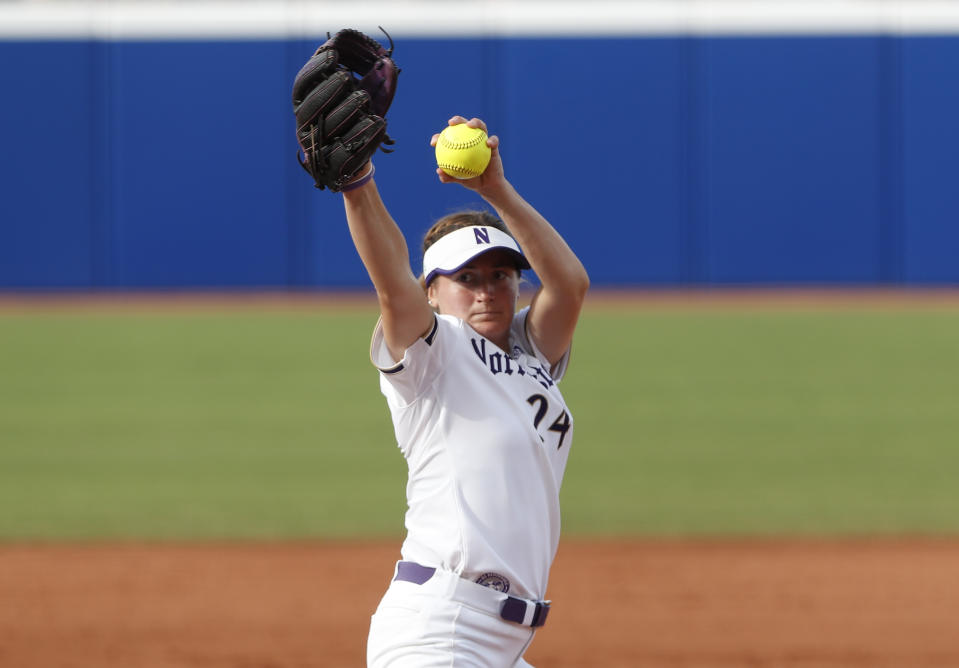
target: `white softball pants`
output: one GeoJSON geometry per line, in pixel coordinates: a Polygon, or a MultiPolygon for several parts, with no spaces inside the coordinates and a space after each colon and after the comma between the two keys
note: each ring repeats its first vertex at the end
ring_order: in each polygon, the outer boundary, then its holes
{"type": "Polygon", "coordinates": [[[424,584],[393,580],[388,588],[371,620],[367,649],[367,664],[369,668],[532,668],[522,657],[533,638],[535,629],[503,620],[498,612],[505,595],[484,586],[465,580],[450,572],[439,570],[424,584]]]}

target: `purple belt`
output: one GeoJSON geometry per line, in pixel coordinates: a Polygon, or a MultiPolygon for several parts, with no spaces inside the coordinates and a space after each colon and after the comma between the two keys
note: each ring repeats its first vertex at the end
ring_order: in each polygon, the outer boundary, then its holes
{"type": "MultiPolygon", "coordinates": [[[[536,628],[545,624],[550,608],[550,604],[544,601],[538,602],[507,595],[500,608],[500,616],[507,621],[536,628]],[[523,624],[531,611],[529,624],[523,624]]],[[[421,585],[428,581],[436,572],[436,568],[423,566],[417,563],[408,561],[400,561],[397,566],[396,573],[394,580],[409,582],[421,585]]]]}

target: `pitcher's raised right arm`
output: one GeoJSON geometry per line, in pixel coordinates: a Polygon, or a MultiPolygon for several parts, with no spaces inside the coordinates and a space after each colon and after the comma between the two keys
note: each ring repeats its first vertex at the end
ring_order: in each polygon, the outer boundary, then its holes
{"type": "MultiPolygon", "coordinates": [[[[406,349],[418,338],[427,335],[432,328],[435,315],[418,280],[411,269],[407,244],[402,232],[389,213],[379,194],[374,180],[371,179],[356,189],[344,188],[343,197],[348,225],[356,249],[369,275],[377,294],[386,344],[395,361],[401,360],[406,349]]],[[[367,168],[363,168],[358,173],[367,174],[367,168]]]]}

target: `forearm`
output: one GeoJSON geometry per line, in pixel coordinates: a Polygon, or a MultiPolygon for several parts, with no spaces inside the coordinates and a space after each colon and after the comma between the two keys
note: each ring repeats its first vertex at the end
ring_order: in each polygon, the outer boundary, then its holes
{"type": "Polygon", "coordinates": [[[408,250],[404,236],[385,207],[373,182],[369,182],[357,189],[343,192],[343,198],[348,224],[355,247],[372,281],[378,297],[385,339],[389,350],[395,361],[401,359],[404,352],[416,339],[428,331],[433,321],[433,313],[426,301],[425,295],[411,269],[408,250]]]}
{"type": "Polygon", "coordinates": [[[400,290],[408,290],[410,280],[415,281],[410,268],[408,248],[404,236],[387,210],[374,183],[369,183],[358,189],[342,193],[347,221],[354,245],[378,294],[386,298],[400,290]]]}
{"type": "Polygon", "coordinates": [[[554,290],[573,298],[584,296],[589,286],[589,278],[584,266],[562,237],[545,218],[505,180],[499,187],[481,193],[485,200],[494,208],[513,234],[545,289],[554,290]]]}

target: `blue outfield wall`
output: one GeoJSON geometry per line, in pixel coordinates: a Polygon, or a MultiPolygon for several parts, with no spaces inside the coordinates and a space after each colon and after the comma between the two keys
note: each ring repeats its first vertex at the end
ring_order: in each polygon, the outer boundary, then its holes
{"type": "MultiPolygon", "coordinates": [[[[558,227],[581,256],[596,285],[868,284],[954,284],[959,275],[959,36],[706,36],[668,35],[651,37],[397,39],[395,55],[403,70],[388,125],[397,151],[375,158],[379,190],[408,238],[417,271],[420,238],[432,220],[465,205],[481,205],[472,192],[438,183],[429,138],[454,113],[481,116],[501,138],[507,173],[518,189],[558,227]]],[[[321,39],[149,40],[90,40],[0,40],[0,129],[0,289],[295,288],[368,286],[368,280],[350,242],[339,195],[318,191],[296,162],[289,89],[295,73],[321,39]]]]}

